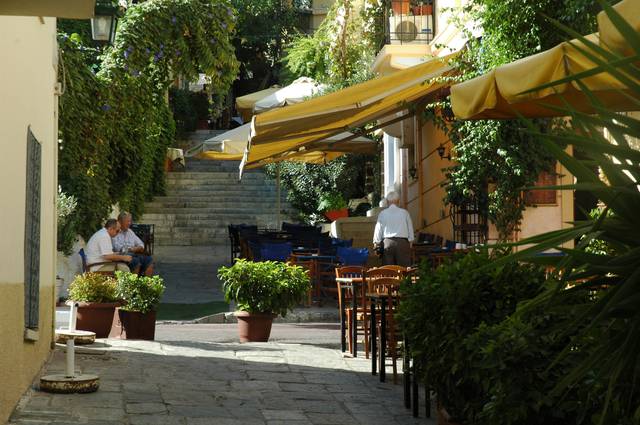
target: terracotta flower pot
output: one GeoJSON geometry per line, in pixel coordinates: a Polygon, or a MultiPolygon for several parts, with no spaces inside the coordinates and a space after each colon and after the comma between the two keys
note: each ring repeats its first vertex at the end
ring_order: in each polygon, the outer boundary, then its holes
{"type": "Polygon", "coordinates": [[[127,311],[117,308],[113,316],[111,328],[109,335],[110,338],[129,339],[152,340],[155,338],[156,312],[152,311],[145,313],[127,311]]]}
{"type": "Polygon", "coordinates": [[[419,16],[422,15],[432,15],[433,11],[433,6],[431,5],[419,5],[411,7],[413,15],[419,16]]]}
{"type": "Polygon", "coordinates": [[[78,302],[76,329],[95,332],[97,338],[107,338],[109,335],[116,307],[120,305],[119,303],[104,303],[82,302],[78,302]]]}
{"type": "Polygon", "coordinates": [[[272,323],[275,315],[270,313],[249,313],[245,311],[238,311],[234,313],[238,321],[238,329],[240,342],[267,342],[269,338],[272,326],[272,323]]]}
{"type": "Polygon", "coordinates": [[[327,211],[326,210],[325,215],[329,220],[334,221],[338,219],[338,218],[347,217],[349,216],[348,208],[343,208],[345,209],[327,211]]]}
{"type": "Polygon", "coordinates": [[[392,0],[392,6],[393,14],[396,15],[407,15],[410,9],[410,4],[409,0],[392,0]]]}

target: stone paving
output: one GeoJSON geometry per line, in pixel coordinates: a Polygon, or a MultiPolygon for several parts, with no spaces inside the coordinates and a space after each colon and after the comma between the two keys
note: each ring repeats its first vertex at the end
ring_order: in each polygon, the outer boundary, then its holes
{"type": "MultiPolygon", "coordinates": [[[[31,389],[22,399],[10,420],[9,425],[45,424],[146,425],[167,424],[195,425],[214,424],[219,425],[386,424],[436,424],[431,419],[415,418],[403,407],[402,386],[379,382],[378,378],[370,374],[370,361],[363,358],[352,359],[344,356],[336,347],[338,332],[337,327],[324,324],[289,325],[274,325],[274,342],[243,344],[232,342],[235,325],[158,325],[158,342],[102,340],[77,354],[77,370],[100,375],[101,385],[99,391],[93,394],[53,395],[31,389]]],[[[64,366],[64,348],[58,347],[45,369],[47,373],[63,371],[64,366]]]]}

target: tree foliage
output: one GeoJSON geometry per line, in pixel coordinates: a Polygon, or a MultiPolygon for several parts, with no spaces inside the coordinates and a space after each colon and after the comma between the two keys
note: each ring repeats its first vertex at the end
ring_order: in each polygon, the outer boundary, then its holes
{"type": "Polygon", "coordinates": [[[381,3],[369,0],[336,0],[328,12],[326,18],[313,35],[300,35],[287,47],[285,56],[283,60],[288,73],[287,78],[292,80],[301,76],[308,76],[326,84],[340,88],[348,86],[371,78],[370,67],[373,61],[379,42],[376,38],[379,33],[376,23],[377,15],[374,11],[382,11],[381,3]]]}
{"type": "Polygon", "coordinates": [[[167,147],[174,140],[175,124],[165,96],[174,76],[179,74],[193,80],[202,71],[210,78],[212,93],[226,93],[236,75],[238,66],[230,39],[235,23],[234,13],[227,1],[175,0],[153,0],[131,6],[119,23],[114,45],[100,53],[79,43],[82,37],[60,34],[59,41],[61,62],[59,79],[63,82],[64,92],[60,99],[59,136],[61,140],[59,159],[59,181],[64,191],[78,198],[76,231],[86,238],[96,230],[115,204],[139,216],[142,212],[144,201],[163,190],[163,164],[167,147]]]}
{"type": "Polygon", "coordinates": [[[283,1],[279,0],[230,0],[238,13],[237,31],[233,41],[238,59],[241,63],[239,79],[239,83],[246,86],[243,91],[253,91],[262,89],[279,81],[280,73],[280,63],[284,48],[301,29],[300,10],[307,6],[309,2],[302,0],[283,1]]]}

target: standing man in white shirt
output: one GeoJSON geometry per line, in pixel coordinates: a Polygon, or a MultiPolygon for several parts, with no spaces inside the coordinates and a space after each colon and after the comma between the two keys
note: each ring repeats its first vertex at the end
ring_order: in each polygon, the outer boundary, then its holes
{"type": "Polygon", "coordinates": [[[108,219],[105,223],[104,227],[92,235],[85,248],[86,260],[88,265],[95,264],[94,266],[90,266],[90,271],[114,271],[118,270],[125,271],[130,271],[125,263],[131,262],[132,257],[128,255],[121,255],[114,252],[112,244],[112,237],[114,237],[120,232],[120,225],[116,219],[108,219]],[[115,262],[108,264],[96,264],[97,263],[108,263],[115,262]]]}
{"type": "Polygon", "coordinates": [[[382,245],[384,249],[383,256],[383,265],[389,265],[393,264],[407,267],[411,265],[411,253],[410,244],[414,239],[414,233],[412,221],[408,211],[399,207],[398,206],[400,198],[398,192],[392,191],[387,194],[386,199],[389,206],[379,214],[375,228],[373,242],[376,247],[382,245]]]}

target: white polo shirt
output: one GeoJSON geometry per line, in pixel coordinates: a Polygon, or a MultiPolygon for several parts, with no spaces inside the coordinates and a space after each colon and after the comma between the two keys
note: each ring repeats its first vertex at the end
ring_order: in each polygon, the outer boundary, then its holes
{"type": "MultiPolygon", "coordinates": [[[[114,254],[111,238],[105,227],[93,234],[89,240],[85,248],[86,259],[88,264],[107,261],[103,256],[106,255],[114,254]]],[[[91,267],[90,271],[94,271],[100,268],[102,266],[91,267]]]]}
{"type": "Polygon", "coordinates": [[[412,220],[407,210],[398,207],[394,204],[392,204],[384,210],[379,213],[375,228],[373,242],[377,244],[381,242],[385,238],[391,238],[395,237],[402,238],[407,238],[410,242],[414,240],[414,234],[412,220]]]}

